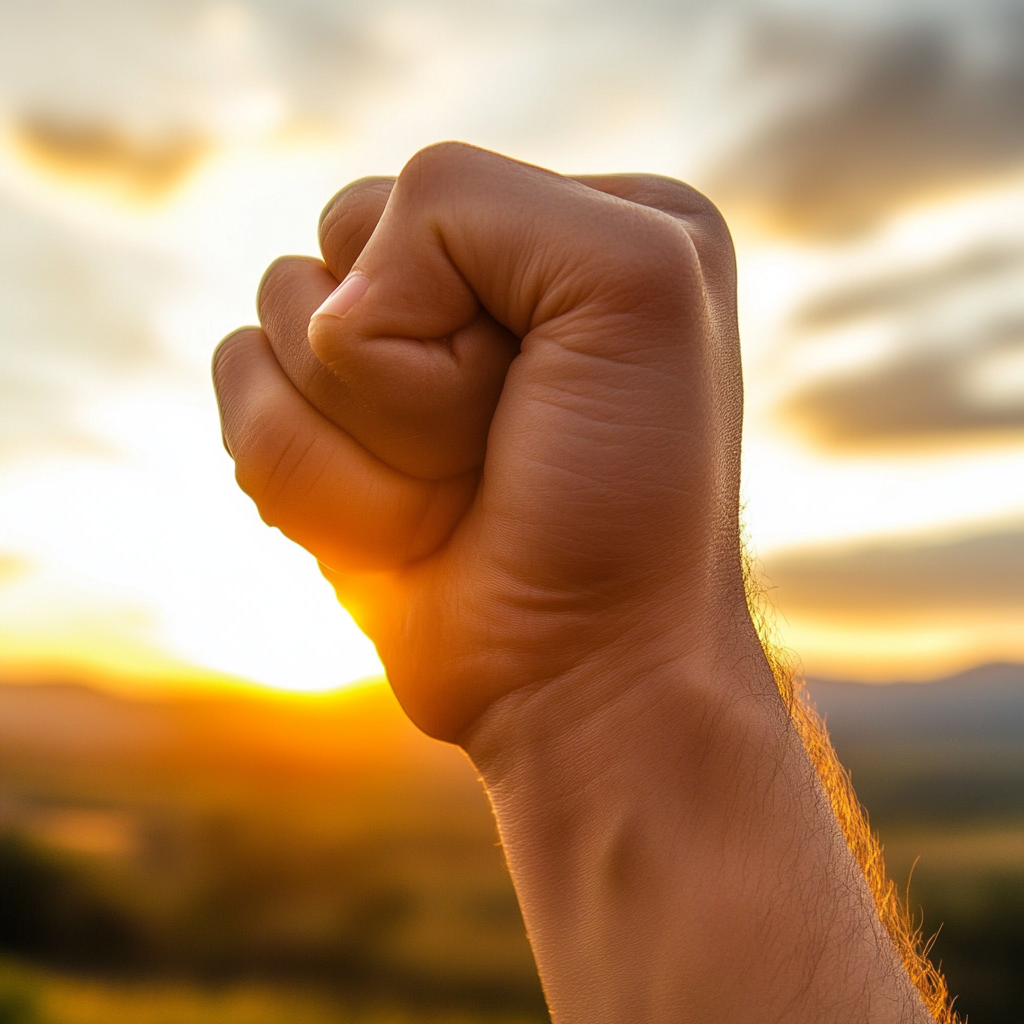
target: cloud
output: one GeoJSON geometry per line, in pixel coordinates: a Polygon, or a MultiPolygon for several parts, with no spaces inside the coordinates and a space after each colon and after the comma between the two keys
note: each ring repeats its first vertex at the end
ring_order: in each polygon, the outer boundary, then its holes
{"type": "Polygon", "coordinates": [[[936,265],[908,269],[821,294],[810,300],[795,314],[793,328],[802,331],[826,329],[844,325],[853,320],[880,314],[889,314],[945,296],[951,287],[961,288],[1009,271],[1020,272],[1024,267],[1024,247],[996,243],[983,245],[958,253],[936,265]]]}
{"type": "Polygon", "coordinates": [[[97,162],[143,172],[147,181],[190,164],[206,143],[257,136],[285,127],[288,121],[337,125],[339,110],[375,73],[396,71],[374,65],[380,49],[372,35],[378,6],[322,0],[193,3],[176,0],[107,0],[98,8],[72,0],[10,0],[0,11],[0,108],[19,123],[28,145],[94,169],[97,162]]]}
{"type": "Polygon", "coordinates": [[[779,607],[788,614],[818,617],[890,618],[897,615],[916,617],[946,613],[1001,613],[1018,611],[1024,622],[1024,527],[941,541],[875,543],[846,548],[781,552],[766,559],[766,571],[779,607]]]}
{"type": "Polygon", "coordinates": [[[142,201],[161,200],[187,177],[198,164],[207,149],[205,141],[197,134],[174,130],[155,138],[133,137],[115,126],[101,122],[63,121],[46,115],[22,119],[13,126],[12,140],[16,148],[32,164],[41,170],[62,177],[109,187],[122,197],[142,201]]]}
{"type": "Polygon", "coordinates": [[[1024,435],[1024,375],[1018,367],[1024,367],[1024,319],[993,325],[967,349],[951,350],[940,348],[912,350],[854,374],[843,374],[818,380],[789,396],[779,407],[779,415],[819,445],[834,450],[922,448],[960,443],[1020,440],[1024,435]],[[1018,382],[1005,378],[1000,390],[999,373],[1001,365],[1017,372],[1018,382]]]}
{"type": "Polygon", "coordinates": [[[767,90],[776,79],[789,80],[784,101],[751,138],[736,146],[722,164],[712,193],[727,203],[745,206],[773,227],[798,236],[839,237],[866,230],[907,204],[1015,169],[1024,164],[1024,8],[979,4],[966,8],[936,9],[915,16],[897,4],[887,22],[859,29],[807,20],[803,26],[767,21],[755,37],[749,72],[751,89],[767,90]]]}
{"type": "Polygon", "coordinates": [[[796,310],[791,322],[792,343],[804,359],[810,350],[830,347],[846,353],[848,368],[819,375],[793,389],[778,407],[778,416],[818,446],[835,451],[918,448],[1021,439],[1024,425],[1024,244],[1006,240],[978,244],[927,264],[902,268],[821,293],[796,310]],[[864,327],[882,348],[872,361],[863,363],[864,327]]]}
{"type": "Polygon", "coordinates": [[[76,420],[82,401],[127,374],[161,365],[166,360],[149,324],[160,271],[156,260],[108,238],[94,237],[60,224],[14,200],[0,197],[0,231],[6,243],[0,249],[0,418],[0,461],[52,449],[95,450],[97,444],[76,420]]]}

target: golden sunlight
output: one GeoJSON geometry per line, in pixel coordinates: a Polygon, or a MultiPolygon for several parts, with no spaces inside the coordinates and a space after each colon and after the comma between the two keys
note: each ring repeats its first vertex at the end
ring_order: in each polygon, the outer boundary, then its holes
{"type": "MultiPolygon", "coordinates": [[[[43,222],[65,222],[97,276],[87,283],[89,301],[110,287],[140,286],[148,303],[138,322],[114,324],[126,332],[123,349],[149,348],[146,359],[113,352],[111,371],[101,375],[79,365],[72,351],[64,368],[57,357],[48,366],[57,382],[78,370],[76,402],[64,432],[40,450],[16,451],[0,480],[0,670],[9,678],[73,678],[146,688],[248,681],[288,691],[323,692],[383,673],[374,649],[340,607],[309,556],[260,522],[251,504],[234,486],[230,461],[218,443],[219,428],[207,371],[215,340],[238,324],[252,321],[253,294],[262,266],[283,250],[313,250],[318,206],[337,180],[321,165],[336,162],[329,152],[312,161],[316,182],[292,182],[299,210],[279,203],[273,216],[262,218],[239,211],[239,200],[259,206],[267,189],[293,173],[294,153],[236,156],[193,177],[145,208],[122,205],[92,164],[65,186],[61,176],[39,176],[8,147],[2,178],[43,222]],[[217,218],[235,218],[235,237],[212,238],[209,231],[217,218]],[[125,256],[142,269],[141,280],[123,280],[125,256]],[[266,181],[267,166],[277,172],[277,182],[266,181]]],[[[86,309],[70,309],[63,328],[69,335],[81,329],[86,309]]],[[[72,305],[76,296],[51,292],[47,283],[40,299],[72,305]]]]}
{"type": "MultiPolygon", "coordinates": [[[[987,534],[1024,515],[1024,446],[1019,339],[1003,327],[1017,321],[1024,180],[1010,172],[886,207],[856,232],[766,234],[755,226],[773,219],[742,215],[750,201],[711,171],[726,150],[702,111],[728,102],[714,91],[736,41],[723,28],[704,65],[670,85],[694,107],[669,104],[665,85],[624,64],[616,105],[570,106],[526,132],[518,100],[501,91],[502,69],[526,78],[523,95],[548,95],[528,69],[545,67],[554,38],[539,31],[506,32],[500,21],[465,25],[394,10],[370,19],[361,46],[394,75],[353,74],[338,83],[345,109],[303,92],[303,71],[267,60],[267,26],[249,9],[222,4],[180,27],[191,59],[208,77],[181,89],[149,82],[156,118],[143,119],[114,82],[93,107],[15,107],[0,143],[0,216],[15,240],[3,292],[19,328],[0,352],[9,387],[0,406],[0,656],[4,673],[24,677],[42,673],[164,680],[244,679],[287,690],[325,691],[383,671],[372,646],[338,606],[311,559],[262,523],[232,482],[230,461],[221,450],[207,364],[217,338],[254,318],[253,292],[265,266],[280,253],[315,253],[317,213],[337,187],[366,174],[395,173],[418,146],[443,137],[464,137],[564,171],[644,169],[695,180],[723,203],[736,235],[747,390],[745,517],[752,545],[774,579],[782,635],[813,673],[880,679],[951,671],[977,661],[1024,657],[1013,623],[1024,608],[1015,595],[987,617],[970,609],[921,623],[912,593],[882,626],[837,599],[826,606],[808,600],[790,556],[853,544],[912,545],[938,531],[987,534]],[[465,90],[466,75],[478,76],[487,88],[465,90]]],[[[594,55],[621,48],[619,39],[594,36],[594,55]]],[[[992,574],[1000,556],[985,554],[975,571],[992,574]]],[[[833,595],[845,586],[841,574],[820,584],[833,595]]],[[[332,59],[318,73],[343,74],[332,59]]]]}

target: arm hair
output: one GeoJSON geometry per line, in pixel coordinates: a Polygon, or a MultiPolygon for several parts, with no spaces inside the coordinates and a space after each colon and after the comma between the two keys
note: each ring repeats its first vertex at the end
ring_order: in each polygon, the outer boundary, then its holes
{"type": "Polygon", "coordinates": [[[887,876],[879,837],[871,829],[867,812],[856,796],[849,773],[840,762],[828,734],[825,723],[815,708],[792,654],[778,642],[774,611],[758,562],[748,553],[745,559],[744,570],[749,608],[774,678],[800,738],[817,772],[855,860],[864,874],[874,899],[878,914],[892,941],[907,973],[937,1024],[961,1024],[961,1020],[954,1011],[944,976],[928,957],[936,936],[925,939],[920,924],[916,923],[907,898],[902,898],[895,883],[887,876]]]}

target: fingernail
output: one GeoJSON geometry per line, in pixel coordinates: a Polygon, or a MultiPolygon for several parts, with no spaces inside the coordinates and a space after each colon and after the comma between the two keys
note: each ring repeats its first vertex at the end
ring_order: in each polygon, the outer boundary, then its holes
{"type": "Polygon", "coordinates": [[[368,278],[358,273],[350,273],[327,298],[324,302],[313,314],[311,319],[320,316],[331,316],[339,318],[345,316],[365,293],[369,284],[368,278]]]}

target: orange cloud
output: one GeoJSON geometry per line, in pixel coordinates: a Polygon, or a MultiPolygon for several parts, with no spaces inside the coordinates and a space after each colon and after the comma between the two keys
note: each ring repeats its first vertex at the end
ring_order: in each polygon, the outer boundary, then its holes
{"type": "Polygon", "coordinates": [[[797,611],[821,617],[849,617],[891,620],[893,616],[917,618],[951,610],[961,614],[1018,611],[1024,622],[1024,529],[1009,529],[950,540],[876,543],[822,550],[808,549],[769,556],[766,567],[780,606],[788,613],[797,611]]]}
{"type": "Polygon", "coordinates": [[[188,177],[209,149],[206,141],[193,131],[171,131],[149,138],[134,135],[114,125],[98,121],[73,121],[44,116],[31,116],[17,122],[13,130],[13,143],[23,157],[41,171],[64,179],[96,186],[113,191],[121,197],[140,202],[155,202],[165,198],[188,177]]]}

